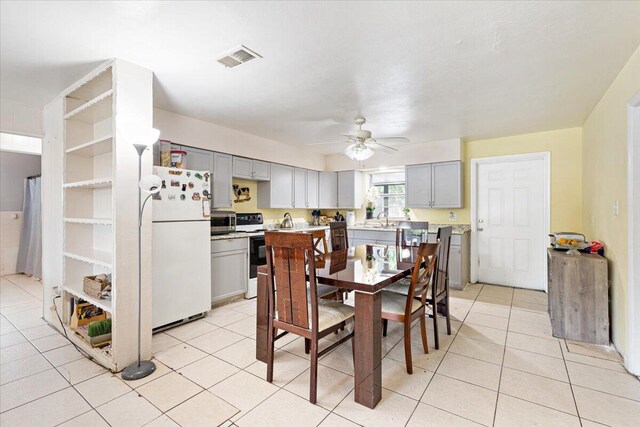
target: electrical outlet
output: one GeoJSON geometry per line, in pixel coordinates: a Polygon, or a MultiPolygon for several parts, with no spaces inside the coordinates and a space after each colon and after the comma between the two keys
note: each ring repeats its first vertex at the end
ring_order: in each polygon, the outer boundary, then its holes
{"type": "Polygon", "coordinates": [[[612,213],[614,216],[618,216],[619,214],[619,201],[617,200],[616,199],[612,205],[612,213]]]}
{"type": "Polygon", "coordinates": [[[457,217],[455,213],[453,212],[449,212],[449,220],[453,222],[457,220],[457,217]]]}

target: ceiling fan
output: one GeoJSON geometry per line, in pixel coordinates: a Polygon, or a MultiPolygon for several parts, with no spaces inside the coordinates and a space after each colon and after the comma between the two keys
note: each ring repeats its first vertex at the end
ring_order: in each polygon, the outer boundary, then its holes
{"type": "Polygon", "coordinates": [[[389,144],[406,143],[412,142],[408,138],[399,136],[393,137],[373,138],[371,131],[362,129],[362,125],[366,122],[366,117],[359,115],[355,117],[354,122],[359,128],[350,132],[340,134],[349,138],[345,141],[320,143],[313,143],[308,145],[319,145],[336,144],[351,143],[344,152],[349,158],[360,161],[367,159],[375,154],[375,149],[387,152],[399,151],[397,149],[384,144],[382,142],[389,144]]]}

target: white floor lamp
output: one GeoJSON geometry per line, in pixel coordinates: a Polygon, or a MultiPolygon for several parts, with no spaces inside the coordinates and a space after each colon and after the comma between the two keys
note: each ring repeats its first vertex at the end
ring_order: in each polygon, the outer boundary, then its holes
{"type": "Polygon", "coordinates": [[[139,143],[133,144],[139,156],[138,163],[138,335],[137,362],[126,367],[122,373],[123,380],[135,380],[143,378],[153,373],[156,369],[156,365],[151,361],[141,361],[141,279],[142,278],[141,265],[142,248],[141,239],[142,215],[147,201],[155,193],[159,192],[162,182],[161,178],[155,175],[146,176],[143,180],[141,176],[142,164],[141,160],[144,151],[159,139],[160,132],[156,129],[150,129],[145,137],[141,138],[139,143]],[[142,198],[142,191],[147,195],[143,203],[142,198]]]}

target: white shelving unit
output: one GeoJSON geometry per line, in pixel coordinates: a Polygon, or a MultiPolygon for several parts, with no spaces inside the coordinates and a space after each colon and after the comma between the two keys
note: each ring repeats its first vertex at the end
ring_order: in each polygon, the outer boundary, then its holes
{"type": "MultiPolygon", "coordinates": [[[[125,61],[115,59],[105,63],[61,94],[59,108],[51,107],[46,110],[48,123],[58,123],[46,138],[49,142],[61,140],[62,171],[58,171],[62,185],[62,203],[53,207],[50,201],[47,209],[60,209],[62,221],[62,283],[47,285],[61,289],[63,304],[57,305],[70,338],[112,371],[119,371],[137,359],[137,268],[137,204],[138,156],[129,135],[135,135],[136,129],[152,128],[152,72],[125,61]],[[102,349],[92,347],[69,328],[73,308],[80,300],[89,303],[103,310],[112,320],[112,341],[110,346],[102,349]],[[87,295],[83,290],[83,277],[102,273],[112,275],[112,299],[100,299],[87,295]]],[[[151,357],[150,250],[143,254],[143,277],[142,334],[141,338],[143,358],[151,357]]],[[[151,209],[147,209],[144,220],[147,226],[143,233],[143,248],[151,248],[151,209]]],[[[152,165],[151,152],[143,154],[143,175],[151,174],[152,165]]]]}

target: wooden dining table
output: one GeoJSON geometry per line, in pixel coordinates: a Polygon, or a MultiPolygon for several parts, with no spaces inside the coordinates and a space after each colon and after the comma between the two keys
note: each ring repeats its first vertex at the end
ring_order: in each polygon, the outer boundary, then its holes
{"type": "MultiPolygon", "coordinates": [[[[316,258],[316,278],[318,283],[330,285],[353,292],[355,300],[355,319],[353,344],[355,350],[354,371],[355,401],[369,408],[374,408],[382,398],[382,325],[381,314],[382,290],[391,284],[411,274],[417,254],[417,247],[402,247],[379,245],[362,245],[321,255],[316,258]]],[[[257,277],[257,319],[256,358],[266,363],[267,358],[268,302],[267,266],[259,266],[257,277]]]]}

